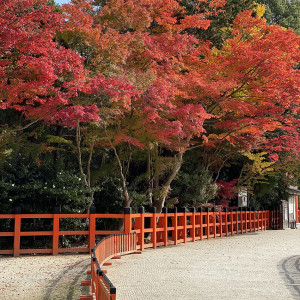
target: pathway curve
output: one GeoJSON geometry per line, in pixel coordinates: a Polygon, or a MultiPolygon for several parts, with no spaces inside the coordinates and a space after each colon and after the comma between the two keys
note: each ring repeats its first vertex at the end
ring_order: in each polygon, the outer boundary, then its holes
{"type": "Polygon", "coordinates": [[[229,299],[227,300],[240,299],[281,300],[300,299],[300,230],[286,229],[288,230],[269,231],[250,233],[229,237],[199,241],[193,243],[181,244],[177,246],[161,247],[155,250],[147,249],[140,255],[128,255],[119,260],[114,260],[112,266],[106,267],[108,271],[108,277],[117,288],[117,300],[182,300],[229,299]]]}

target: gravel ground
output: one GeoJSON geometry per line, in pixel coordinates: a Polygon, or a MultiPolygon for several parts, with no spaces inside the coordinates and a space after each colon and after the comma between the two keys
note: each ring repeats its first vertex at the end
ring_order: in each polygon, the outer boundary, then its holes
{"type": "Polygon", "coordinates": [[[86,269],[90,269],[90,255],[68,255],[48,256],[37,255],[35,256],[28,256],[14,257],[0,256],[0,300],[46,300],[79,299],[81,294],[86,294],[90,291],[88,287],[81,287],[81,281],[87,279],[86,269]]]}
{"type": "MultiPolygon", "coordinates": [[[[108,276],[117,288],[117,300],[176,300],[223,299],[238,300],[242,299],[281,300],[300,299],[300,229],[296,230],[287,229],[282,231],[268,231],[200,241],[172,246],[146,250],[140,255],[131,255],[123,256],[121,260],[113,260],[112,266],[105,267],[108,271],[108,276]]],[[[22,299],[20,300],[79,299],[81,294],[89,293],[89,288],[80,286],[81,281],[87,279],[86,270],[89,269],[90,255],[69,255],[47,256],[27,256],[15,257],[0,256],[0,300],[7,300],[22,299]]]]}
{"type": "Polygon", "coordinates": [[[187,300],[224,299],[279,300],[300,299],[300,229],[296,230],[286,230],[258,232],[229,237],[206,240],[174,246],[157,248],[157,250],[147,249],[140,255],[128,255],[119,260],[114,260],[112,266],[106,267],[108,271],[108,277],[117,288],[117,299],[124,300],[134,299],[145,300],[168,300],[183,299],[187,300]]]}

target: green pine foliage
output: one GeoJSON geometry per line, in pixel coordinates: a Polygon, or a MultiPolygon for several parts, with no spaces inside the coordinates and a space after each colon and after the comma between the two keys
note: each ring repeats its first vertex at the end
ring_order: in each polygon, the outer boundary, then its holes
{"type": "Polygon", "coordinates": [[[257,2],[266,5],[266,12],[264,16],[267,20],[269,24],[277,24],[288,29],[292,29],[300,35],[300,1],[296,0],[258,0],[257,2]]]}

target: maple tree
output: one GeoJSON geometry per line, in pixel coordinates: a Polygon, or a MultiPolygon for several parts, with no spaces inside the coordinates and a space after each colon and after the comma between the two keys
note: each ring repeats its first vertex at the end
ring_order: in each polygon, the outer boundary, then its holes
{"type": "MultiPolygon", "coordinates": [[[[99,70],[108,76],[123,74],[135,85],[140,92],[140,96],[133,102],[128,101],[126,106],[122,103],[114,102],[110,108],[103,106],[100,125],[104,128],[109,140],[109,146],[113,148],[119,163],[123,185],[126,206],[131,202],[126,188],[122,165],[115,146],[123,142],[148,150],[153,156],[159,147],[164,147],[174,152],[173,159],[170,159],[168,167],[152,176],[151,182],[159,181],[158,177],[170,170],[162,185],[156,184],[160,191],[156,194],[158,199],[151,200],[160,210],[167,196],[172,181],[178,172],[182,163],[182,155],[190,140],[195,135],[201,136],[203,132],[203,120],[210,117],[189,92],[184,88],[187,77],[185,73],[186,64],[190,64],[192,56],[197,56],[199,52],[196,39],[184,32],[188,27],[207,28],[210,22],[204,13],[189,15],[184,7],[176,1],[106,1],[105,5],[98,12],[94,13],[89,1],[74,1],[75,5],[64,5],[63,8],[70,20],[66,25],[65,30],[58,37],[72,46],[74,36],[83,38],[86,44],[92,48],[88,67],[94,70],[99,70]],[[81,26],[82,22],[75,22],[76,16],[89,21],[83,22],[88,26],[81,26]],[[110,121],[114,115],[115,121],[110,121]],[[107,122],[104,114],[108,115],[107,122]]],[[[222,5],[222,1],[211,1],[210,10],[216,9],[222,5]]],[[[152,166],[157,164],[150,160],[152,166]]]]}
{"type": "Polygon", "coordinates": [[[242,12],[235,18],[228,34],[217,49],[211,42],[203,40],[199,31],[208,29],[212,19],[218,19],[226,2],[222,0],[214,1],[111,0],[106,1],[73,0],[70,4],[62,5],[60,13],[44,0],[5,1],[0,4],[0,37],[3,42],[0,46],[0,106],[2,110],[15,110],[24,115],[28,123],[41,121],[48,126],[58,125],[65,128],[70,127],[73,135],[69,141],[61,135],[48,139],[48,143],[74,144],[80,173],[85,179],[86,186],[91,187],[91,171],[92,157],[104,149],[109,149],[114,153],[119,169],[125,206],[129,206],[133,198],[129,191],[127,179],[130,172],[133,156],[143,155],[144,182],[149,203],[161,211],[169,194],[171,186],[183,163],[183,155],[188,151],[203,151],[202,162],[206,171],[214,172],[214,184],[218,181],[221,170],[229,160],[246,151],[250,156],[266,150],[266,158],[276,161],[281,151],[298,156],[299,142],[299,71],[294,67],[299,61],[299,37],[291,31],[280,27],[267,25],[264,19],[253,16],[252,11],[242,12]]]}
{"type": "MultiPolygon", "coordinates": [[[[1,109],[10,109],[12,108],[21,112],[29,119],[36,119],[40,118],[52,122],[58,121],[60,118],[58,111],[60,106],[64,107],[70,103],[70,98],[76,93],[76,89],[83,83],[85,74],[84,70],[80,67],[82,60],[77,54],[70,50],[58,48],[52,37],[62,21],[60,14],[53,12],[51,6],[46,5],[46,1],[27,1],[2,1],[0,5],[1,19],[0,34],[2,43],[0,47],[1,59],[1,85],[0,104],[1,109]]],[[[78,107],[84,115],[85,112],[93,116],[93,107],[88,108],[78,107]]]]}
{"type": "MultiPolygon", "coordinates": [[[[299,160],[299,121],[298,117],[299,107],[299,79],[298,71],[295,66],[299,60],[299,37],[291,31],[286,30],[277,26],[267,26],[264,19],[254,18],[250,10],[241,14],[234,22],[232,38],[225,40],[223,48],[219,50],[214,47],[206,74],[211,77],[216,87],[224,86],[211,97],[212,93],[208,93],[205,102],[208,109],[215,117],[208,120],[205,127],[208,133],[209,141],[204,149],[205,164],[216,174],[220,173],[219,166],[223,167],[224,163],[228,165],[228,160],[235,164],[234,159],[239,161],[239,150],[245,150],[257,152],[267,150],[270,160],[276,161],[276,169],[284,167],[288,160],[286,156],[295,161],[299,160]]],[[[240,183],[251,174],[245,174],[246,178],[241,178],[240,183]]]]}
{"type": "MultiPolygon", "coordinates": [[[[14,110],[23,114],[27,122],[23,129],[34,123],[40,121],[46,124],[58,124],[64,126],[79,127],[80,122],[100,121],[98,107],[96,102],[80,101],[83,97],[93,94],[100,93],[109,98],[119,99],[126,99],[134,94],[134,87],[122,80],[115,78],[106,79],[102,74],[88,71],[84,65],[84,58],[74,51],[60,46],[54,39],[56,32],[60,30],[65,22],[64,16],[56,10],[53,5],[48,5],[46,0],[5,1],[0,3],[0,37],[1,41],[0,50],[0,106],[1,110],[14,110]]],[[[78,146],[78,161],[80,173],[85,176],[82,170],[80,149],[78,146]]],[[[90,186],[88,178],[85,185],[90,186]]],[[[77,141],[77,146],[81,143],[77,141]]],[[[79,131],[77,128],[77,137],[79,131]]],[[[22,130],[22,128],[15,129],[22,130]]]]}
{"type": "Polygon", "coordinates": [[[54,40],[55,33],[61,29],[65,20],[62,14],[54,10],[54,6],[50,5],[44,0],[1,1],[0,11],[1,15],[1,29],[0,34],[2,43],[0,48],[1,60],[0,109],[14,109],[23,113],[27,119],[40,119],[51,124],[59,123],[63,125],[76,126],[78,122],[84,122],[99,121],[98,108],[96,103],[84,105],[75,101],[81,93],[88,95],[99,92],[105,94],[109,97],[120,98],[131,95],[134,88],[115,78],[107,79],[101,74],[93,74],[84,67],[84,58],[74,51],[60,46],[54,40]]]}
{"type": "Polygon", "coordinates": [[[298,117],[299,107],[299,81],[298,70],[294,68],[299,60],[299,37],[291,31],[284,30],[278,26],[269,26],[265,24],[265,20],[251,17],[249,12],[244,12],[236,19],[233,38],[228,40],[221,52],[216,55],[218,70],[224,72],[220,83],[215,79],[217,84],[235,84],[232,88],[224,89],[222,93],[218,95],[218,103],[221,107],[221,110],[212,103],[213,109],[220,112],[215,127],[224,131],[217,136],[221,140],[227,140],[231,143],[238,144],[247,149],[267,149],[270,153],[278,151],[287,151],[294,154],[298,153],[299,143],[299,121],[298,117]]]}

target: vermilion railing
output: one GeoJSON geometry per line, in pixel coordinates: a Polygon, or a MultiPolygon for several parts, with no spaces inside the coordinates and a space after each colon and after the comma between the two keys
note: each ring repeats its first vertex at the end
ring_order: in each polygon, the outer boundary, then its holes
{"type": "Polygon", "coordinates": [[[18,257],[20,254],[37,253],[47,253],[55,255],[59,253],[73,252],[82,253],[90,253],[91,249],[95,247],[96,236],[99,235],[103,236],[105,235],[122,233],[125,231],[111,230],[96,230],[96,219],[124,219],[124,214],[98,214],[92,213],[90,214],[0,214],[0,219],[10,219],[14,220],[14,231],[8,232],[0,232],[0,237],[13,237],[13,249],[4,250],[0,250],[0,254],[11,254],[18,257]],[[52,236],[52,248],[44,249],[20,249],[20,239],[24,236],[52,236]],[[26,219],[51,219],[52,225],[52,230],[44,231],[21,231],[22,220],[26,219]],[[59,248],[59,237],[64,235],[82,235],[88,237],[88,247],[59,248]],[[78,218],[86,219],[88,224],[88,230],[60,230],[60,221],[63,219],[69,219],[71,218],[80,219],[78,218]]]}
{"type": "Polygon", "coordinates": [[[130,216],[129,221],[124,223],[129,227],[124,230],[129,230],[133,224],[133,230],[138,234],[138,249],[142,250],[149,247],[175,245],[179,243],[185,243],[189,241],[193,241],[213,238],[237,234],[243,234],[260,230],[265,230],[269,228],[279,229],[279,214],[269,211],[240,211],[222,212],[206,211],[202,212],[201,209],[197,212],[194,208],[188,212],[186,208],[181,212],[176,211],[169,214],[165,207],[161,213],[146,213],[141,209],[139,214],[125,214],[125,220],[130,216]]]}
{"type": "Polygon", "coordinates": [[[124,214],[98,214],[94,213],[86,214],[20,214],[0,215],[0,219],[10,219],[14,220],[14,230],[10,232],[0,232],[0,237],[13,237],[14,241],[13,245],[13,249],[0,250],[0,254],[12,254],[15,256],[28,253],[49,253],[55,255],[59,253],[70,252],[89,252],[95,247],[96,235],[101,236],[113,234],[137,232],[138,238],[138,249],[142,250],[147,247],[156,247],[162,245],[166,246],[179,243],[225,236],[236,234],[242,234],[253,231],[264,230],[268,228],[279,229],[279,211],[240,211],[220,212],[196,210],[193,208],[189,210],[185,209],[179,211],[176,209],[172,212],[168,212],[167,208],[163,208],[163,213],[145,213],[142,206],[137,214],[131,214],[131,208],[125,208],[124,214]],[[52,236],[52,247],[47,249],[20,249],[20,238],[25,236],[52,236]],[[52,230],[46,231],[21,231],[22,220],[27,219],[51,219],[52,226],[52,230]],[[59,237],[63,235],[80,235],[88,237],[88,245],[84,247],[63,248],[59,246],[59,237]],[[61,219],[82,218],[88,221],[88,230],[61,230],[60,225],[61,219]],[[123,219],[124,223],[124,230],[96,230],[96,219],[123,219]]]}
{"type": "Polygon", "coordinates": [[[166,207],[160,214],[154,208],[152,213],[145,213],[144,208],[140,206],[139,213],[133,215],[129,207],[124,209],[124,214],[98,214],[94,213],[86,214],[20,214],[0,215],[0,220],[7,219],[14,219],[14,230],[10,232],[0,232],[0,237],[13,237],[14,241],[13,249],[0,250],[0,254],[12,254],[16,256],[27,253],[50,253],[55,254],[67,252],[90,252],[94,248],[97,235],[112,235],[103,239],[92,252],[91,277],[92,295],[81,296],[81,299],[97,299],[112,300],[116,299],[116,290],[101,268],[106,261],[115,256],[151,247],[174,245],[187,242],[245,233],[269,229],[279,229],[280,220],[279,211],[247,211],[243,210],[218,212],[206,210],[192,208],[188,210],[184,208],[180,210],[175,209],[170,213],[166,207]],[[24,236],[52,236],[52,249],[20,249],[20,238],[24,236]],[[52,224],[52,230],[44,231],[21,231],[22,219],[50,219],[52,224]],[[63,235],[82,235],[88,237],[88,245],[84,247],[63,248],[59,247],[59,237],[63,235]],[[88,230],[61,230],[60,221],[69,218],[83,218],[88,226],[88,230]],[[96,230],[96,223],[97,219],[112,219],[123,220],[124,230],[96,230]]]}
{"type": "Polygon", "coordinates": [[[113,235],[106,237],[101,241],[100,241],[92,252],[91,267],[91,277],[92,295],[88,296],[81,296],[81,299],[112,300],[116,300],[116,289],[105,274],[105,271],[100,268],[105,264],[105,262],[112,258],[118,258],[118,255],[120,255],[137,252],[137,237],[136,232],[132,233],[113,235]]]}

